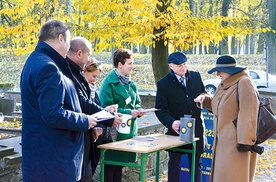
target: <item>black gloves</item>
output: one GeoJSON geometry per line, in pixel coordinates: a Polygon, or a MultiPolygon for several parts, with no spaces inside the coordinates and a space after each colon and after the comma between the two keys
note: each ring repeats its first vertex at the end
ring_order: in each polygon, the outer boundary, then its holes
{"type": "Polygon", "coordinates": [[[237,146],[237,150],[240,152],[247,152],[247,151],[259,153],[257,154],[261,155],[264,151],[264,147],[258,146],[253,145],[253,146],[246,145],[242,144],[238,144],[237,146]]]}

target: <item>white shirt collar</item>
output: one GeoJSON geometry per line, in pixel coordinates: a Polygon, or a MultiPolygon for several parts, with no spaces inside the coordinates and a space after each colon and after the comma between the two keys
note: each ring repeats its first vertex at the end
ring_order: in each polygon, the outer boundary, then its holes
{"type": "MultiPolygon", "coordinates": [[[[182,77],[176,74],[175,75],[179,81],[180,78],[182,77]]],[[[185,78],[185,75],[181,76],[185,78]]]]}

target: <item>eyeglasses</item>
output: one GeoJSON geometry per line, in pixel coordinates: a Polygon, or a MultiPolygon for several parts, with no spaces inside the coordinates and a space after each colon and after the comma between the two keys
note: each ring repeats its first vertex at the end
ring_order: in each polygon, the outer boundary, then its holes
{"type": "Polygon", "coordinates": [[[99,69],[101,71],[102,70],[101,63],[99,62],[94,62],[90,64],[85,66],[86,71],[87,70],[91,70],[88,68],[90,67],[94,70],[95,69],[99,69]]]}
{"type": "Polygon", "coordinates": [[[97,68],[100,67],[101,63],[99,62],[94,62],[89,65],[87,66],[93,66],[97,68]]]}

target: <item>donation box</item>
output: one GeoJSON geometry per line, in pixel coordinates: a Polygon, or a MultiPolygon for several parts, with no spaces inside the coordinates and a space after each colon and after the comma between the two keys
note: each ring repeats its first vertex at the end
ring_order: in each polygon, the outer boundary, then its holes
{"type": "MultiPolygon", "coordinates": [[[[210,180],[211,169],[212,161],[212,152],[214,136],[213,131],[213,114],[207,110],[203,109],[202,108],[202,112],[204,119],[205,127],[205,133],[207,137],[208,143],[206,151],[201,155],[202,165],[202,174],[203,182],[209,182],[210,180]]],[[[180,169],[181,167],[180,176],[180,181],[190,181],[190,168],[188,156],[187,154],[183,154],[180,163],[180,169]]]]}

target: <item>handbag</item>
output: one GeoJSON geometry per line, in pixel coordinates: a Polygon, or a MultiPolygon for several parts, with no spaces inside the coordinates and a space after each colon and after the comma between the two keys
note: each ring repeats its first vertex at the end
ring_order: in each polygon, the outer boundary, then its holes
{"type": "Polygon", "coordinates": [[[104,144],[109,143],[114,141],[112,137],[112,129],[113,128],[109,127],[103,125],[102,127],[103,131],[101,137],[101,143],[104,144]]]}
{"type": "MultiPolygon", "coordinates": [[[[269,138],[276,133],[276,118],[271,108],[271,106],[270,102],[268,98],[260,98],[258,91],[256,91],[260,103],[259,105],[259,109],[257,121],[257,131],[256,135],[257,137],[256,144],[260,144],[267,140],[269,138]]],[[[236,88],[238,104],[239,106],[238,82],[236,88]]],[[[237,118],[234,120],[233,121],[234,125],[237,126],[237,118]]]]}

